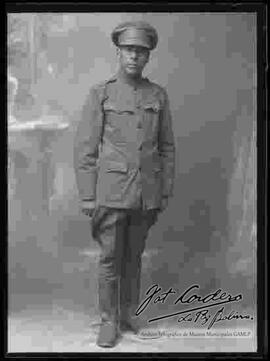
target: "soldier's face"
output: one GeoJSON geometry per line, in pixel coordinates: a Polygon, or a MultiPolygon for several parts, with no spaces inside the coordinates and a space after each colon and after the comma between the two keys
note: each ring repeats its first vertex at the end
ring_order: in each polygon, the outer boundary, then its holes
{"type": "Polygon", "coordinates": [[[126,46],[121,46],[117,49],[120,67],[127,75],[133,76],[140,75],[142,72],[149,59],[150,52],[147,48],[135,45],[124,45],[126,46]]]}

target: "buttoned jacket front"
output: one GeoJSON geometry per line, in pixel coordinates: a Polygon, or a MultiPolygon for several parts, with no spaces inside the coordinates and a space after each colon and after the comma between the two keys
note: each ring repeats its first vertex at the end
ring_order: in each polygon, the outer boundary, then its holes
{"type": "Polygon", "coordinates": [[[79,193],[82,200],[94,200],[97,205],[119,208],[136,208],[142,205],[145,209],[160,208],[162,197],[169,197],[173,194],[175,150],[168,98],[165,89],[145,78],[131,85],[117,75],[108,80],[92,87],[85,103],[75,139],[74,150],[74,165],[79,193]]]}

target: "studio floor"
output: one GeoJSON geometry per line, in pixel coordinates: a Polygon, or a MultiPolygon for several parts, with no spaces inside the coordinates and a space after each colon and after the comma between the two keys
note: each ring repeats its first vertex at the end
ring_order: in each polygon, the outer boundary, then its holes
{"type": "MultiPolygon", "coordinates": [[[[97,250],[87,248],[80,251],[74,248],[66,248],[59,256],[56,262],[49,262],[49,258],[42,259],[37,258],[35,266],[36,278],[31,271],[31,261],[25,252],[24,259],[29,261],[29,274],[21,267],[21,263],[10,262],[9,312],[8,323],[8,352],[14,353],[27,352],[138,352],[226,352],[256,352],[255,328],[250,337],[222,338],[206,337],[171,337],[167,335],[158,337],[145,336],[143,332],[149,330],[149,325],[142,320],[142,329],[138,335],[124,334],[120,337],[115,347],[110,349],[102,349],[95,344],[98,331],[98,321],[96,285],[97,250]]],[[[147,270],[151,263],[151,251],[147,250],[143,258],[143,288],[146,280],[147,270]]],[[[155,331],[175,329],[174,324],[167,321],[150,328],[155,331]]],[[[251,326],[241,324],[241,330],[251,326]]],[[[181,331],[186,327],[181,326],[181,331]]],[[[19,255],[23,256],[23,250],[19,255]]]]}

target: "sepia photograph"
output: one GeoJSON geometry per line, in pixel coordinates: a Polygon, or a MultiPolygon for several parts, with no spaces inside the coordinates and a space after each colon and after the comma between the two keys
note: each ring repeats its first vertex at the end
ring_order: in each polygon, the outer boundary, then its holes
{"type": "Polygon", "coordinates": [[[8,256],[7,353],[13,353],[142,353],[254,353],[258,351],[257,232],[257,141],[258,137],[257,72],[257,13],[251,11],[127,12],[7,12],[7,90],[8,256]]]}

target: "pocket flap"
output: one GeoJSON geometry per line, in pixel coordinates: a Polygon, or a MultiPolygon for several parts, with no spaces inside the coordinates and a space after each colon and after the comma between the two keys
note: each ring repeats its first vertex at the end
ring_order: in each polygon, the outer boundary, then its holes
{"type": "Polygon", "coordinates": [[[144,110],[149,110],[153,111],[157,113],[161,109],[160,104],[158,101],[153,101],[155,102],[150,102],[143,105],[144,110]]]}
{"type": "Polygon", "coordinates": [[[104,164],[105,168],[107,172],[114,172],[127,173],[128,169],[127,164],[118,162],[116,161],[106,161],[104,164]]]}
{"type": "Polygon", "coordinates": [[[134,109],[128,104],[120,104],[109,102],[105,102],[103,106],[104,107],[104,111],[111,112],[109,111],[115,112],[120,114],[123,113],[134,113],[134,109]]]}
{"type": "Polygon", "coordinates": [[[108,102],[105,102],[103,106],[104,106],[104,110],[107,111],[117,111],[117,109],[116,104],[108,102]]]}

